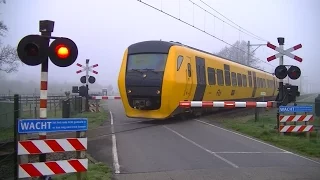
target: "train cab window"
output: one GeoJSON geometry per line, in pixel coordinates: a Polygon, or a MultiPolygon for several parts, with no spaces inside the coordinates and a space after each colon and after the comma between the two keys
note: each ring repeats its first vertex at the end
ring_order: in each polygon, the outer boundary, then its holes
{"type": "Polygon", "coordinates": [[[220,69],[215,70],[217,71],[217,81],[219,86],[224,86],[224,80],[223,71],[220,69]]]}
{"type": "Polygon", "coordinates": [[[207,69],[208,79],[208,84],[211,85],[215,85],[216,84],[215,69],[213,68],[208,67],[207,69]]]}
{"type": "Polygon", "coordinates": [[[231,73],[232,86],[237,86],[238,82],[237,84],[237,80],[236,73],[232,72],[231,73]]]}
{"type": "Polygon", "coordinates": [[[253,81],[252,83],[252,78],[251,71],[248,71],[248,77],[249,87],[252,87],[253,81]]]}
{"type": "Polygon", "coordinates": [[[183,60],[183,56],[179,55],[177,59],[177,70],[178,72],[182,64],[183,60]]]}
{"type": "Polygon", "coordinates": [[[226,86],[231,86],[230,70],[230,66],[225,64],[224,65],[224,69],[225,83],[226,86]]]}
{"type": "Polygon", "coordinates": [[[188,70],[188,77],[191,77],[191,64],[189,62],[187,66],[188,70]]]}
{"type": "Polygon", "coordinates": [[[242,77],[240,73],[237,73],[237,79],[239,88],[240,87],[242,87],[242,77]]]}
{"type": "Polygon", "coordinates": [[[243,87],[247,87],[247,79],[246,75],[242,74],[242,77],[243,87]]]}

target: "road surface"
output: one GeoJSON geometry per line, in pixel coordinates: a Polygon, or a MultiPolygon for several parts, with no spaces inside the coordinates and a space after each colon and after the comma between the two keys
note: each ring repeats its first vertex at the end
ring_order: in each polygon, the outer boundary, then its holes
{"type": "Polygon", "coordinates": [[[120,180],[124,179],[141,180],[147,179],[176,180],[184,180],[193,179],[197,180],[208,179],[241,179],[245,180],[252,179],[256,180],[263,179],[316,179],[320,179],[320,162],[315,161],[295,154],[254,139],[222,128],[208,123],[205,119],[179,120],[160,122],[148,121],[142,122],[138,119],[131,119],[126,117],[120,100],[109,100],[103,105],[111,111],[112,119],[106,123],[114,124],[111,126],[106,126],[105,132],[115,132],[114,136],[108,135],[93,139],[89,142],[89,151],[95,159],[111,165],[116,173],[115,178],[120,180]]]}

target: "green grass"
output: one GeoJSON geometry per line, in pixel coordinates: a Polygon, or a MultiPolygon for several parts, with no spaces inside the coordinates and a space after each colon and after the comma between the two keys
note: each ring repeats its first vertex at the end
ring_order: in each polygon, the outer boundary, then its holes
{"type": "Polygon", "coordinates": [[[109,120],[109,112],[106,111],[101,108],[100,107],[100,112],[86,112],[80,113],[76,115],[75,115],[71,117],[75,117],[88,118],[89,129],[95,128],[102,125],[108,118],[109,120]]]}
{"type": "Polygon", "coordinates": [[[12,127],[8,128],[0,128],[0,142],[5,141],[12,140],[14,137],[14,128],[12,127]]]}
{"type": "MultiPolygon", "coordinates": [[[[87,173],[87,178],[83,178],[83,180],[110,180],[111,178],[111,169],[107,166],[102,163],[98,163],[94,164],[89,163],[89,167],[87,173]]],[[[76,173],[69,173],[71,174],[67,174],[56,176],[53,177],[53,180],[76,180],[77,176],[76,177],[76,173]]]]}
{"type": "Polygon", "coordinates": [[[295,133],[287,134],[282,137],[274,127],[276,126],[276,116],[265,115],[261,114],[258,122],[254,122],[254,118],[250,118],[246,120],[236,120],[238,119],[227,121],[223,121],[223,123],[226,127],[240,132],[248,135],[262,140],[287,150],[292,151],[296,153],[300,153],[300,154],[320,158],[320,134],[317,138],[317,132],[310,132],[310,140],[306,139],[305,133],[295,133]]]}

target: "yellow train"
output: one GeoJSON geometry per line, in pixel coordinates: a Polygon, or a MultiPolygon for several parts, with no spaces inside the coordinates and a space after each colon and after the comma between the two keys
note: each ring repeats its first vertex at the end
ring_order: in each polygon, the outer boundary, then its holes
{"type": "Polygon", "coordinates": [[[157,41],[146,41],[133,44],[128,47],[124,54],[118,78],[118,86],[123,104],[127,117],[133,118],[164,119],[188,112],[195,114],[201,113],[202,108],[191,109],[187,109],[179,107],[179,102],[184,100],[195,101],[219,101],[223,100],[227,101],[232,100],[238,101],[251,100],[255,100],[261,96],[261,92],[265,92],[263,97],[267,100],[275,99],[277,92],[278,79],[272,74],[240,64],[201,50],[175,42],[157,41]]]}

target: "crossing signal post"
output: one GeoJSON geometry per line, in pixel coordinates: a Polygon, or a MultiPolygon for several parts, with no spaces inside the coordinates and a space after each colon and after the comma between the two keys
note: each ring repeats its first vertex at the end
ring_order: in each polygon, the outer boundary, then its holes
{"type": "Polygon", "coordinates": [[[89,87],[88,83],[92,84],[95,83],[96,80],[94,76],[89,76],[89,72],[93,72],[94,74],[98,74],[98,72],[92,69],[99,66],[97,64],[90,66],[89,65],[89,59],[86,59],[86,64],[84,68],[82,64],[77,63],[77,66],[82,67],[83,67],[83,69],[76,71],[77,74],[85,71],[86,73],[86,75],[81,77],[80,80],[81,83],[86,84],[86,86],[83,86],[79,87],[79,95],[83,97],[86,97],[86,111],[89,111],[89,87]]]}
{"type": "MultiPolygon", "coordinates": [[[[288,78],[295,80],[299,78],[301,74],[301,72],[300,68],[296,66],[290,65],[284,65],[283,60],[283,55],[285,55],[299,62],[302,62],[302,58],[291,53],[292,52],[303,47],[299,44],[286,50],[284,50],[284,42],[285,42],[283,37],[278,37],[280,38],[277,38],[279,44],[279,48],[269,42],[267,43],[267,47],[268,47],[278,52],[278,53],[274,55],[267,58],[268,63],[269,62],[277,58],[279,58],[279,66],[276,67],[274,75],[279,79],[279,92],[276,99],[277,103],[277,107],[279,108],[279,106],[284,105],[284,106],[291,102],[295,102],[297,96],[301,95],[298,91],[298,86],[294,86],[289,84],[284,85],[282,80],[288,76],[290,77],[288,78]],[[290,66],[289,69],[286,68],[290,66]]],[[[279,112],[278,110],[277,117],[277,127],[279,130],[279,112]]]]}
{"type": "MultiPolygon", "coordinates": [[[[59,67],[67,67],[71,65],[76,61],[78,54],[78,50],[77,46],[71,39],[63,37],[55,37],[51,35],[54,30],[54,21],[46,20],[40,20],[39,23],[39,27],[40,35],[28,35],[22,38],[19,43],[17,48],[17,52],[18,56],[23,63],[30,66],[36,66],[41,64],[41,71],[40,94],[40,119],[47,119],[47,101],[48,79],[48,69],[49,57],[53,64],[59,67]],[[50,45],[50,39],[53,39],[53,41],[50,45]]],[[[39,162],[46,162],[46,154],[39,154],[39,162]]],[[[46,139],[46,133],[39,133],[39,139],[46,139]]],[[[41,177],[44,179],[47,177],[41,177]]]]}

